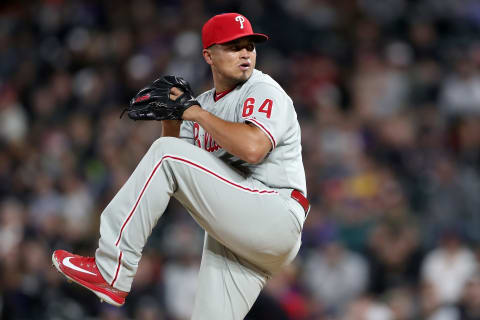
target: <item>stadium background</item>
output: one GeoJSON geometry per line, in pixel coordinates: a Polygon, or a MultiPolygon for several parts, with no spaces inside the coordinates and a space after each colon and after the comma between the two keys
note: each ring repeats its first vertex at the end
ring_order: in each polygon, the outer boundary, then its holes
{"type": "Polygon", "coordinates": [[[0,319],[133,319],[186,320],[192,307],[203,234],[184,210],[174,201],[151,236],[126,305],[121,310],[100,303],[93,294],[67,283],[51,268],[50,255],[54,249],[63,248],[91,256],[97,244],[99,215],[150,145],[160,134],[160,123],[135,123],[118,116],[135,91],[162,74],[176,74],[187,79],[198,94],[212,86],[207,65],[201,60],[200,28],[212,14],[236,11],[248,16],[257,31],[270,35],[271,41],[258,46],[258,68],[272,75],[293,98],[301,124],[309,195],[313,206],[304,229],[303,246],[293,265],[270,281],[247,319],[338,320],[428,319],[433,320],[480,319],[480,241],[480,73],[480,1],[471,0],[374,0],[148,1],[73,1],[49,0],[41,1],[5,1],[0,6],[0,319]]]}

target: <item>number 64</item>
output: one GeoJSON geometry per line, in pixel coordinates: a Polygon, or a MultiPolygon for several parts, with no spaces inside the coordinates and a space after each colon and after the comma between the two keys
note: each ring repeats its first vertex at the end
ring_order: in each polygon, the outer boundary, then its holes
{"type": "MultiPolygon", "coordinates": [[[[253,112],[255,107],[255,99],[251,97],[245,100],[243,107],[242,117],[246,117],[250,116],[253,112]]],[[[272,110],[273,102],[271,99],[265,99],[264,101],[259,108],[258,111],[259,112],[265,113],[267,118],[270,118],[272,110]]]]}

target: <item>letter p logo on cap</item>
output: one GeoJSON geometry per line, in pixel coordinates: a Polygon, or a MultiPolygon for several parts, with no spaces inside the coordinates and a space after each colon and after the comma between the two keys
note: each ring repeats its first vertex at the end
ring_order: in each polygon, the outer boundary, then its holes
{"type": "Polygon", "coordinates": [[[243,29],[244,28],[243,24],[245,20],[246,19],[242,16],[240,15],[236,17],[235,16],[235,21],[238,21],[240,24],[240,29],[243,29]]]}

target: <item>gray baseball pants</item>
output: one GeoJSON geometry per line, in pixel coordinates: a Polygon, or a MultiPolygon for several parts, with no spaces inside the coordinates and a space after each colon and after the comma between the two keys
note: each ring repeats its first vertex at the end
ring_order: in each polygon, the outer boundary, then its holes
{"type": "Polygon", "coordinates": [[[273,189],[252,178],[242,176],[221,160],[207,152],[178,138],[164,137],[154,142],[131,176],[102,213],[101,218],[99,247],[95,253],[97,266],[107,282],[119,290],[129,291],[140,260],[143,248],[153,228],[165,210],[171,197],[175,197],[206,232],[195,305],[192,320],[210,320],[243,319],[251,307],[270,276],[292,261],[299,250],[304,219],[304,211],[300,204],[289,196],[292,189],[273,189]]]}

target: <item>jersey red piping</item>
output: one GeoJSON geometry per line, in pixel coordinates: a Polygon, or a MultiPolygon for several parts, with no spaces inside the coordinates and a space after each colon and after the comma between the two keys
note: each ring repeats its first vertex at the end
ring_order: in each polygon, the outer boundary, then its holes
{"type": "Polygon", "coordinates": [[[253,119],[246,119],[246,121],[249,121],[253,122],[259,126],[268,134],[273,144],[273,148],[275,148],[276,144],[276,143],[275,139],[274,139],[272,134],[259,122],[253,119]]]}
{"type": "MultiPolygon", "coordinates": [[[[249,192],[263,194],[278,194],[278,192],[273,190],[265,190],[251,189],[247,187],[242,186],[229,180],[206,168],[200,165],[189,160],[173,156],[167,155],[163,156],[153,170],[143,188],[134,206],[129,215],[125,221],[122,226],[117,240],[114,246],[118,246],[122,236],[123,231],[127,224],[130,220],[138,205],[147,187],[153,176],[157,170],[164,160],[169,158],[175,160],[187,163],[196,167],[204,171],[233,186],[249,192]]],[[[115,281],[119,271],[121,259],[121,255],[120,253],[119,262],[117,268],[116,275],[114,281],[112,282],[112,286],[115,281]]]]}

